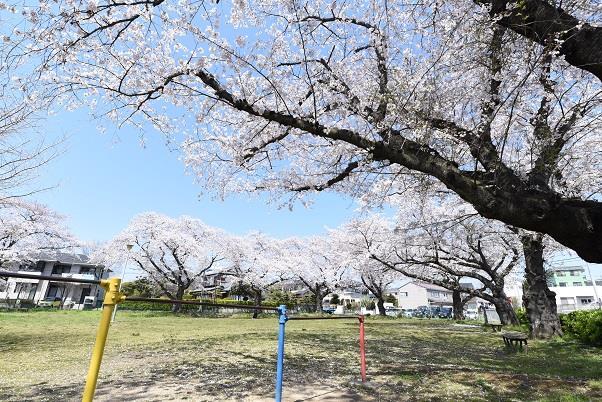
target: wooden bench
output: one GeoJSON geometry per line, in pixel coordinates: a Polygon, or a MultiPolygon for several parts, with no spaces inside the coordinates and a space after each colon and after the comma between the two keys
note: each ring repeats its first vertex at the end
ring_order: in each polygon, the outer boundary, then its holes
{"type": "Polygon", "coordinates": [[[515,332],[509,332],[507,333],[503,333],[502,336],[504,343],[509,347],[515,348],[519,345],[522,350],[524,342],[524,349],[527,354],[528,352],[528,337],[526,334],[515,332]]]}

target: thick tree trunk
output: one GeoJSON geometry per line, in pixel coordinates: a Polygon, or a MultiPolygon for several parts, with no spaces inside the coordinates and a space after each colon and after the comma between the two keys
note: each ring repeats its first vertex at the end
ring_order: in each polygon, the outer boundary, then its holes
{"type": "MultiPolygon", "coordinates": [[[[178,287],[178,288],[175,295],[175,300],[182,300],[184,295],[185,289],[182,287],[178,287]]],[[[173,303],[172,306],[171,310],[173,313],[177,313],[181,311],[181,304],[177,303],[173,303]]]]}
{"type": "MultiPolygon", "coordinates": [[[[255,293],[255,299],[254,297],[255,305],[257,307],[261,306],[262,299],[262,295],[260,291],[259,291],[255,293]]],[[[253,313],[253,317],[251,318],[255,319],[258,318],[259,313],[259,309],[255,309],[253,313]]]]}
{"type": "Polygon", "coordinates": [[[384,305],[384,298],[380,297],[377,301],[377,305],[378,311],[380,316],[386,316],[386,311],[384,305]]]}
{"type": "Polygon", "coordinates": [[[479,312],[482,312],[485,324],[488,324],[488,317],[486,313],[486,309],[485,306],[481,306],[483,305],[479,306],[479,312]]]}
{"type": "Polygon", "coordinates": [[[511,303],[506,296],[504,292],[494,294],[493,303],[500,319],[501,324],[506,325],[519,325],[519,321],[511,303]]]}
{"type": "Polygon", "coordinates": [[[461,292],[457,290],[453,290],[452,292],[453,310],[453,319],[456,320],[463,320],[465,319],[464,314],[464,309],[465,301],[461,299],[463,298],[461,296],[461,292]]]}
{"type": "Polygon", "coordinates": [[[542,234],[524,235],[521,238],[525,260],[525,281],[523,287],[523,304],[525,305],[527,316],[530,322],[530,336],[533,338],[541,338],[546,339],[555,336],[562,336],[562,331],[556,305],[555,293],[548,288],[544,267],[542,234]]]}
{"type": "Polygon", "coordinates": [[[321,313],[323,310],[323,302],[322,300],[324,296],[324,293],[319,291],[314,292],[316,300],[315,301],[315,308],[314,312],[319,313],[321,313]]]}

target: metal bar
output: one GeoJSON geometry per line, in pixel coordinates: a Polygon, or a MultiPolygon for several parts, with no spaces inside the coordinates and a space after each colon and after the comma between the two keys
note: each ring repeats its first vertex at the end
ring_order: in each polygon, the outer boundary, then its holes
{"type": "Polygon", "coordinates": [[[122,302],[122,297],[119,293],[119,289],[121,281],[119,278],[112,278],[106,281],[102,281],[101,285],[105,290],[105,297],[104,297],[102,314],[97,333],[93,351],[87,376],[84,391],[82,398],[82,402],[92,402],[94,397],[99,372],[104,352],[106,342],[111,321],[112,312],[117,303],[122,302]]]}
{"type": "Polygon", "coordinates": [[[362,383],[366,383],[366,367],[365,344],[365,331],[364,326],[365,318],[363,314],[358,317],[360,325],[360,337],[359,341],[360,345],[360,351],[361,373],[361,377],[362,383]]]}
{"type": "Polygon", "coordinates": [[[288,318],[286,314],[286,305],[280,305],[278,309],[279,317],[279,332],[278,339],[277,362],[276,384],[275,397],[275,402],[281,402],[282,398],[283,372],[284,355],[285,327],[286,322],[288,318]]]}
{"type": "Polygon", "coordinates": [[[5,271],[0,271],[0,277],[9,277],[25,279],[46,280],[57,282],[65,282],[76,283],[93,284],[100,285],[102,280],[94,280],[71,278],[59,276],[43,275],[27,274],[15,272],[5,271]]]}
{"type": "Polygon", "coordinates": [[[358,319],[358,317],[356,316],[337,316],[333,317],[289,317],[288,320],[326,320],[345,319],[358,319]]]}
{"type": "Polygon", "coordinates": [[[249,309],[258,310],[262,310],[279,311],[279,308],[275,307],[254,306],[248,305],[211,303],[207,302],[202,302],[191,300],[175,300],[167,299],[151,298],[147,298],[131,296],[126,296],[123,302],[136,302],[136,301],[157,303],[172,304],[185,304],[190,305],[211,306],[229,308],[249,309]]]}

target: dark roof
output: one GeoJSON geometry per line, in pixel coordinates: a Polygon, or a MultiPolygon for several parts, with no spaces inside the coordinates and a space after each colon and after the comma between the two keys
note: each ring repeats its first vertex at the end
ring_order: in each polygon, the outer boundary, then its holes
{"type": "Polygon", "coordinates": [[[426,282],[420,281],[415,280],[417,281],[410,282],[416,285],[424,288],[428,290],[435,290],[440,291],[451,292],[450,290],[437,285],[426,282]]]}
{"type": "Polygon", "coordinates": [[[89,258],[86,254],[73,253],[55,252],[53,253],[40,253],[34,258],[39,261],[54,262],[63,264],[76,265],[101,266],[102,265],[91,263],[89,258]]]}

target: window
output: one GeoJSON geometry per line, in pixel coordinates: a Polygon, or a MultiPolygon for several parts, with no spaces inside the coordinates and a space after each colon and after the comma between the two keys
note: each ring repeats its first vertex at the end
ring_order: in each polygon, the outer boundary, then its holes
{"type": "Polygon", "coordinates": [[[567,285],[567,283],[565,282],[559,282],[559,287],[566,287],[567,285]]]}
{"type": "Polygon", "coordinates": [[[593,302],[593,299],[588,297],[589,298],[580,298],[580,304],[584,305],[589,304],[593,302]]]}
{"type": "Polygon", "coordinates": [[[57,285],[50,285],[47,292],[47,297],[62,297],[65,289],[57,285]]]}
{"type": "Polygon", "coordinates": [[[556,271],[555,276],[560,277],[565,276],[565,273],[563,272],[557,272],[556,271]]]}
{"type": "Polygon", "coordinates": [[[575,303],[574,298],[570,297],[561,297],[560,299],[561,303],[559,304],[564,305],[574,305],[575,303]]]}
{"type": "Polygon", "coordinates": [[[592,286],[592,282],[590,281],[585,281],[585,286],[592,286]]]}
{"type": "Polygon", "coordinates": [[[582,273],[579,271],[570,271],[571,276],[578,276],[582,273]]]}
{"type": "Polygon", "coordinates": [[[573,282],[573,286],[583,286],[582,282],[573,282]]]}
{"type": "Polygon", "coordinates": [[[399,292],[399,297],[408,297],[408,292],[399,292]]]}
{"type": "Polygon", "coordinates": [[[59,275],[65,273],[70,273],[71,269],[71,266],[62,264],[58,264],[53,267],[52,272],[53,275],[59,275]]]}
{"type": "Polygon", "coordinates": [[[602,286],[602,280],[596,280],[595,283],[596,285],[601,286],[602,286]]]}

